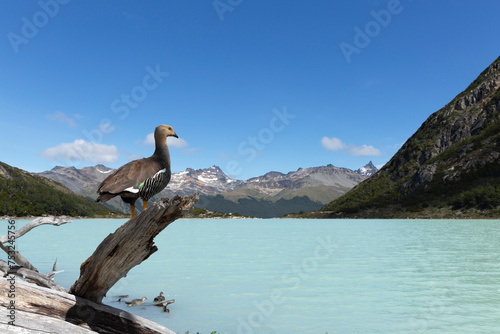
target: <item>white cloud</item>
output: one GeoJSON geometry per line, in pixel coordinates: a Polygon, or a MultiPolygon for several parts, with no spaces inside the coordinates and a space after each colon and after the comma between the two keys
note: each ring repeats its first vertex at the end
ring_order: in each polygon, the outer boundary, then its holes
{"type": "Polygon", "coordinates": [[[187,147],[188,145],[188,144],[184,139],[180,138],[171,137],[167,137],[167,142],[170,148],[171,147],[180,148],[187,147]]]}
{"type": "Polygon", "coordinates": [[[377,149],[370,145],[366,145],[356,146],[353,145],[348,148],[348,150],[350,154],[358,157],[363,156],[379,156],[381,155],[381,151],[377,149]]]}
{"type": "Polygon", "coordinates": [[[351,144],[346,144],[338,138],[334,137],[330,138],[328,137],[324,137],[321,139],[321,143],[324,148],[330,151],[337,151],[342,150],[346,154],[347,154],[359,157],[362,156],[381,156],[381,151],[374,147],[370,145],[364,145],[358,146],[351,144]]]}
{"type": "Polygon", "coordinates": [[[322,146],[326,149],[332,151],[337,151],[342,149],[346,146],[345,145],[340,139],[334,137],[330,138],[326,137],[323,137],[321,141],[322,146]]]}
{"type": "Polygon", "coordinates": [[[70,127],[72,128],[76,126],[76,124],[74,120],[69,117],[64,113],[60,111],[55,112],[55,113],[47,115],[47,118],[51,120],[63,123],[65,123],[70,127]]]}
{"type": "MultiPolygon", "coordinates": [[[[167,142],[169,147],[178,148],[188,147],[188,144],[184,139],[180,138],[171,137],[167,137],[167,142]]],[[[151,133],[146,136],[146,138],[143,142],[144,144],[149,145],[154,145],[155,143],[154,137],[154,133],[151,133]]]]}
{"type": "Polygon", "coordinates": [[[78,139],[71,143],[62,143],[54,147],[49,148],[41,152],[39,156],[55,161],[89,161],[93,163],[113,163],[118,161],[119,153],[117,148],[113,145],[106,145],[93,142],[87,142],[82,139],[78,139]]]}
{"type": "Polygon", "coordinates": [[[143,143],[147,145],[154,145],[155,143],[154,137],[154,133],[151,133],[147,135],[146,138],[143,143]]]}

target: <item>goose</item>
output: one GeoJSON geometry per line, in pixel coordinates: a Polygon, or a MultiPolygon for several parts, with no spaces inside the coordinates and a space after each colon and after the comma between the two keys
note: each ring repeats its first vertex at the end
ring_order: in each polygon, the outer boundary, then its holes
{"type": "Polygon", "coordinates": [[[163,297],[163,292],[160,292],[159,296],[158,296],[154,298],[154,302],[163,302],[165,299],[164,295],[163,297]]]}
{"type": "Polygon", "coordinates": [[[102,181],[97,190],[98,196],[95,202],[105,202],[116,196],[120,196],[123,201],[130,205],[132,218],[135,214],[135,203],[138,198],[143,199],[143,209],[146,209],[150,198],[164,189],[170,181],[171,176],[170,157],[166,139],[170,136],[179,138],[171,126],[162,124],[156,127],[154,132],[155,146],[155,150],[152,156],[132,161],[122,166],[102,181]]]}
{"type": "Polygon", "coordinates": [[[142,299],[133,299],[132,301],[128,302],[125,303],[130,307],[131,306],[135,306],[144,304],[146,299],[148,298],[144,297],[140,298],[142,299]]]}

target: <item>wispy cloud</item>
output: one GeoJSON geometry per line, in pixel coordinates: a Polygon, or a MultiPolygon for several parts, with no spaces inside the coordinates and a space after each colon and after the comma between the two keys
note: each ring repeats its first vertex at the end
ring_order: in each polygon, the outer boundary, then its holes
{"type": "MultiPolygon", "coordinates": [[[[167,137],[167,142],[169,147],[176,148],[183,148],[188,146],[189,145],[185,139],[172,137],[167,137]]],[[[154,137],[154,133],[149,133],[151,134],[148,134],[143,142],[144,144],[149,145],[154,145],[155,143],[154,137]]]]}
{"type": "Polygon", "coordinates": [[[145,140],[143,142],[144,144],[149,145],[154,145],[155,143],[154,137],[154,133],[151,133],[147,135],[145,140]]]}
{"type": "MultiPolygon", "coordinates": [[[[47,115],[47,119],[51,120],[67,124],[69,127],[73,128],[76,126],[76,122],[71,117],[67,116],[64,112],[58,111],[57,112],[47,115]]],[[[83,117],[80,115],[76,114],[75,113],[74,118],[80,119],[83,117]]]]}
{"type": "Polygon", "coordinates": [[[359,146],[349,145],[349,153],[355,156],[379,156],[381,155],[381,151],[370,145],[363,145],[359,146]]]}
{"type": "Polygon", "coordinates": [[[330,151],[335,151],[342,150],[344,147],[345,149],[345,144],[339,139],[334,137],[330,138],[326,137],[323,137],[321,141],[322,146],[326,149],[330,151]]]}
{"type": "Polygon", "coordinates": [[[169,146],[170,147],[179,148],[183,148],[188,146],[188,143],[183,139],[182,138],[168,137],[167,139],[167,143],[169,146]]]}
{"type": "Polygon", "coordinates": [[[89,161],[93,163],[113,163],[119,160],[119,150],[113,145],[106,145],[93,142],[87,142],[82,139],[78,139],[71,143],[62,143],[54,147],[49,148],[41,152],[39,156],[55,161],[89,161]]]}
{"type": "Polygon", "coordinates": [[[328,138],[330,137],[324,137],[321,139],[321,143],[324,148],[330,151],[341,151],[347,154],[359,157],[362,156],[381,156],[381,151],[374,147],[370,145],[363,145],[359,146],[351,144],[347,144],[343,142],[338,138],[334,137],[328,138]]]}

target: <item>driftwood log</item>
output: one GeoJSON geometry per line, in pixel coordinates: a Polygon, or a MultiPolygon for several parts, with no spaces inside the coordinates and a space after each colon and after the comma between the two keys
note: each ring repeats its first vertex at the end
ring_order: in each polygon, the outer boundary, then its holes
{"type": "Polygon", "coordinates": [[[54,283],[53,276],[57,273],[56,268],[56,261],[53,266],[53,270],[46,274],[40,273],[15,247],[18,239],[34,228],[43,225],[52,225],[59,226],[67,223],[71,223],[71,221],[63,218],[49,217],[40,217],[35,219],[18,230],[11,232],[7,235],[0,238],[0,248],[8,254],[9,263],[0,259],[0,274],[7,275],[16,275],[29,280],[39,285],[60,291],[67,291],[66,289],[54,283]],[[10,240],[16,240],[12,242],[9,246],[10,240]],[[13,265],[14,261],[17,265],[13,265]]]}
{"type": "Polygon", "coordinates": [[[12,299],[7,297],[11,288],[10,276],[5,278],[0,278],[0,329],[0,333],[55,333],[59,334],[66,333],[70,334],[91,333],[138,333],[155,334],[159,333],[170,334],[176,334],[165,327],[151,321],[124,311],[106,305],[94,303],[67,293],[38,286],[19,279],[15,280],[15,295],[12,299]]]}
{"type": "MultiPolygon", "coordinates": [[[[155,323],[121,310],[101,304],[103,298],[112,286],[135,266],[145,260],[158,249],[154,244],[154,237],[176,219],[184,217],[198,201],[198,193],[189,196],[158,200],[146,210],[128,221],[103,240],[90,257],[80,266],[80,276],[68,292],[54,283],[52,277],[56,272],[55,263],[52,272],[42,275],[30,264],[32,270],[25,267],[28,261],[21,257],[16,258],[24,265],[10,266],[0,259],[0,288],[0,295],[7,297],[14,286],[16,296],[10,299],[0,297],[0,332],[24,333],[34,331],[61,333],[86,333],[93,331],[104,333],[174,333],[166,328],[155,323]],[[9,325],[9,306],[15,305],[15,326],[9,325]],[[21,279],[12,279],[17,276],[32,279],[32,275],[37,286],[21,279]]],[[[27,229],[16,231],[20,237],[41,222],[37,222],[27,229]]]]}
{"type": "Polygon", "coordinates": [[[120,279],[126,276],[130,269],[144,261],[152,254],[158,250],[154,243],[154,237],[175,220],[187,214],[196,203],[199,198],[197,194],[184,197],[176,196],[170,200],[165,198],[157,201],[145,211],[131,219],[103,240],[91,256],[81,265],[79,278],[70,289],[70,293],[97,303],[101,303],[103,298],[111,287],[120,279]]]}

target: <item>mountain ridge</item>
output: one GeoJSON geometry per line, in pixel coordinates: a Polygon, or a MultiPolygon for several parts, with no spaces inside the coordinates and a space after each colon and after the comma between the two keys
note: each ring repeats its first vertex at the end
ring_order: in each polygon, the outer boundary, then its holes
{"type": "Polygon", "coordinates": [[[18,216],[39,215],[48,215],[93,216],[105,216],[119,213],[75,193],[56,181],[39,176],[9,165],[0,161],[0,215],[18,216]]]}
{"type": "Polygon", "coordinates": [[[430,216],[460,217],[464,215],[499,215],[500,200],[500,56],[489,66],[463,91],[442,108],[432,114],[428,118],[381,170],[373,177],[359,184],[342,197],[328,204],[321,209],[326,217],[353,217],[380,218],[413,216],[417,217],[430,216]]]}
{"type": "MultiPolygon", "coordinates": [[[[281,206],[276,212],[288,212],[295,210],[291,207],[286,210],[289,201],[296,197],[305,197],[302,201],[302,209],[316,210],[331,200],[343,194],[377,170],[371,162],[363,167],[363,174],[346,168],[341,168],[331,165],[316,167],[302,168],[286,173],[271,171],[261,176],[254,177],[247,180],[235,180],[226,175],[219,167],[214,165],[203,169],[188,168],[181,172],[172,174],[172,178],[167,188],[154,197],[153,200],[163,197],[171,197],[177,194],[184,196],[197,192],[201,194],[198,206],[213,211],[219,211],[228,212],[219,209],[224,206],[236,209],[229,201],[242,205],[240,200],[244,200],[248,206],[258,207],[247,201],[264,201],[273,205],[281,199],[281,206]],[[219,195],[224,198],[224,203],[221,203],[219,195]]],[[[52,170],[36,174],[58,181],[70,189],[89,198],[96,198],[95,190],[99,184],[114,169],[101,165],[80,168],[55,166],[52,170]]],[[[118,197],[107,202],[111,207],[125,212],[129,209],[118,197]]],[[[259,216],[258,212],[252,214],[251,210],[242,209],[243,213],[247,215],[259,216]]],[[[272,212],[271,208],[268,212],[272,212]]]]}

